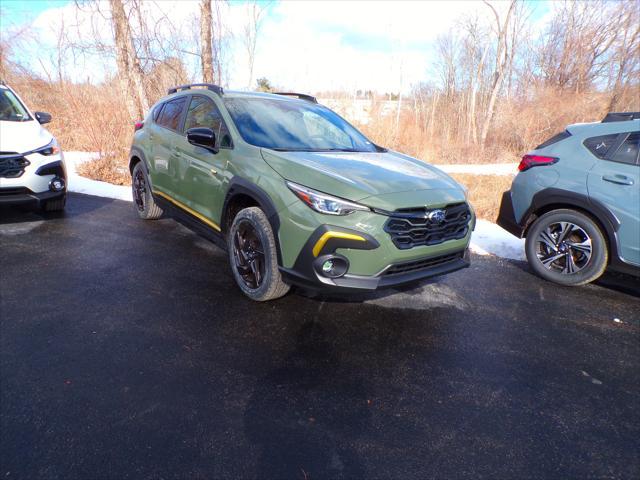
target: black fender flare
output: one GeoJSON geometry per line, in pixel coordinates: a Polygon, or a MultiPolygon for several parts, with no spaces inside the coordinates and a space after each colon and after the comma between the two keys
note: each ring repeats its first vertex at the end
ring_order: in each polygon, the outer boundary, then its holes
{"type": "Polygon", "coordinates": [[[521,222],[526,230],[537,216],[539,212],[543,210],[547,207],[557,205],[561,207],[574,207],[579,210],[586,212],[595,218],[603,227],[610,247],[612,259],[619,259],[618,248],[618,237],[617,233],[620,227],[621,222],[609,208],[603,203],[584,194],[553,188],[546,188],[538,192],[533,196],[531,204],[529,208],[525,213],[521,222]]]}
{"type": "Polygon", "coordinates": [[[278,234],[280,226],[280,220],[275,206],[269,195],[259,186],[243,178],[234,176],[230,181],[223,204],[220,224],[223,234],[226,234],[228,222],[227,213],[228,215],[228,205],[235,196],[240,195],[245,195],[253,199],[263,211],[266,215],[273,231],[276,245],[278,264],[282,265],[281,249],[278,234]]]}
{"type": "Polygon", "coordinates": [[[134,166],[136,162],[133,161],[134,157],[138,157],[143,164],[147,176],[149,175],[149,171],[148,164],[146,157],[143,151],[138,147],[132,146],[130,150],[129,157],[129,165],[128,165],[130,173],[132,173],[134,166]]]}

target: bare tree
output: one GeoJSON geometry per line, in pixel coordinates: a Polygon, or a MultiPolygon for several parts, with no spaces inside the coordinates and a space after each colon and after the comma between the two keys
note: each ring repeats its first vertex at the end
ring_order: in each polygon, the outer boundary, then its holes
{"type": "Polygon", "coordinates": [[[485,4],[492,10],[495,18],[495,31],[497,43],[494,72],[493,73],[489,99],[480,138],[480,145],[484,148],[490,126],[494,115],[496,102],[505,76],[505,72],[511,54],[509,50],[508,34],[512,15],[516,4],[516,0],[511,0],[509,6],[508,10],[503,20],[500,19],[500,16],[494,7],[485,0],[485,4]]]}
{"type": "Polygon", "coordinates": [[[200,20],[200,41],[202,76],[204,83],[213,83],[214,80],[212,37],[213,33],[212,6],[212,0],[201,0],[200,7],[200,11],[201,15],[200,20]]]}
{"type": "Polygon", "coordinates": [[[143,73],[137,53],[134,47],[130,24],[122,0],[109,0],[112,14],[111,18],[116,51],[116,61],[123,94],[131,120],[142,118],[150,106],[148,101],[143,82],[143,73]]]}
{"type": "Polygon", "coordinates": [[[613,111],[616,107],[618,102],[632,83],[638,85],[640,78],[640,13],[636,7],[635,2],[622,2],[620,10],[620,20],[619,24],[620,36],[619,41],[614,45],[608,85],[611,95],[608,110],[613,111]]]}
{"type": "Polygon", "coordinates": [[[254,68],[255,56],[257,40],[262,18],[268,6],[260,6],[258,2],[255,0],[247,4],[247,10],[248,16],[244,28],[243,41],[247,55],[248,63],[248,77],[247,88],[252,88],[253,84],[254,68]]]}

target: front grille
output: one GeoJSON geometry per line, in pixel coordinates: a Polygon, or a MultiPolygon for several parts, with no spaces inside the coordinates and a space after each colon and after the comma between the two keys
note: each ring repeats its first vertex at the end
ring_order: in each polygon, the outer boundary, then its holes
{"type": "Polygon", "coordinates": [[[22,187],[12,187],[8,188],[0,188],[0,196],[19,195],[23,195],[33,193],[28,188],[22,187]]]}
{"type": "Polygon", "coordinates": [[[30,163],[25,157],[15,152],[0,152],[0,177],[9,178],[18,178],[24,173],[25,167],[29,165],[30,163]]]}
{"type": "Polygon", "coordinates": [[[464,254],[463,252],[457,252],[457,253],[421,260],[413,261],[405,263],[393,265],[384,272],[383,276],[389,276],[402,274],[421,270],[430,268],[457,260],[462,259],[464,254]]]}
{"type": "Polygon", "coordinates": [[[471,213],[466,203],[462,203],[448,206],[442,209],[445,213],[444,221],[437,223],[428,218],[429,213],[436,209],[419,208],[398,210],[391,213],[391,217],[385,224],[384,229],[390,236],[396,247],[400,249],[408,249],[423,245],[436,245],[449,240],[464,238],[468,232],[471,213]]]}

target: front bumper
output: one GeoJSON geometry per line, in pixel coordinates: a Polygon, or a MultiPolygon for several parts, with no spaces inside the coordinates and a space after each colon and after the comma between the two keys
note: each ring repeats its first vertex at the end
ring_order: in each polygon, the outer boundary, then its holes
{"type": "Polygon", "coordinates": [[[67,191],[53,192],[49,191],[38,193],[32,192],[25,188],[0,188],[0,205],[19,205],[39,208],[48,201],[63,198],[67,191]]]}
{"type": "Polygon", "coordinates": [[[317,228],[309,237],[299,254],[293,266],[289,268],[279,267],[286,282],[311,289],[327,291],[354,290],[367,291],[413,283],[435,276],[452,272],[469,266],[468,241],[470,233],[463,239],[451,241],[432,247],[422,247],[412,254],[398,249],[391,243],[386,233],[376,237],[353,229],[324,224],[317,228]],[[344,262],[346,274],[335,276],[323,272],[322,266],[327,260],[344,262]],[[362,271],[363,266],[379,265],[372,274],[352,273],[358,270],[362,271]],[[383,263],[379,263],[381,258],[385,259],[383,263]]]}
{"type": "Polygon", "coordinates": [[[434,257],[416,261],[390,265],[377,275],[365,276],[347,274],[339,278],[325,278],[313,271],[304,271],[280,267],[281,274],[286,282],[292,284],[315,290],[330,291],[371,291],[379,289],[396,287],[418,282],[436,276],[454,272],[470,266],[469,251],[465,249],[451,254],[434,257]]]}
{"type": "Polygon", "coordinates": [[[62,198],[67,192],[66,186],[60,191],[54,191],[51,187],[52,181],[57,178],[62,179],[66,184],[67,180],[66,166],[62,154],[46,156],[35,153],[25,157],[31,162],[18,177],[0,177],[0,205],[20,205],[41,207],[45,202],[62,198]]]}

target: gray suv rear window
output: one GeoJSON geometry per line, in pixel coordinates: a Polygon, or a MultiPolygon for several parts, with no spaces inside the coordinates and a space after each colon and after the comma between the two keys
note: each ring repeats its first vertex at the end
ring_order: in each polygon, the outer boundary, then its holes
{"type": "Polygon", "coordinates": [[[536,147],[535,146],[535,150],[547,147],[571,136],[569,132],[565,130],[565,131],[559,133],[555,135],[536,147]]]}

